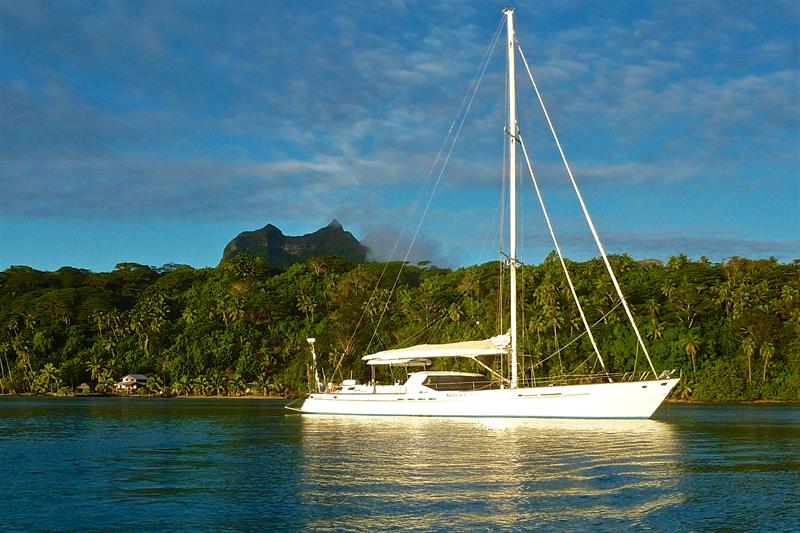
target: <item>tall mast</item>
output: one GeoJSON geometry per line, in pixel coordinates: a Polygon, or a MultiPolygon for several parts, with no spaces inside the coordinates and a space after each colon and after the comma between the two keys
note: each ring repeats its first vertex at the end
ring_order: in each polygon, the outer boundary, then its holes
{"type": "Polygon", "coordinates": [[[508,88],[508,119],[507,134],[509,138],[509,208],[510,212],[509,223],[510,257],[509,256],[510,272],[511,340],[511,388],[517,388],[518,384],[517,351],[517,278],[516,233],[516,153],[517,131],[514,49],[514,29],[513,18],[514,10],[510,7],[502,10],[506,17],[507,25],[508,88]]]}

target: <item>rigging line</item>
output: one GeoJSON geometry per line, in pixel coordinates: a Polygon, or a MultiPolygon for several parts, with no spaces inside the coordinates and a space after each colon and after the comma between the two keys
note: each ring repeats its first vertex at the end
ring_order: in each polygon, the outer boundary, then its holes
{"type": "MultiPolygon", "coordinates": [[[[593,355],[589,355],[588,357],[583,360],[580,364],[576,366],[575,370],[566,374],[565,378],[566,377],[574,376],[578,370],[582,367],[591,359],[593,359],[593,355]]],[[[577,376],[583,376],[583,374],[579,375],[577,376]]]]}
{"type": "MultiPolygon", "coordinates": [[[[498,233],[499,255],[504,256],[504,233],[508,196],[507,191],[508,185],[508,148],[509,136],[503,128],[503,145],[501,173],[501,215],[500,224],[498,227],[498,233]]],[[[500,261],[499,269],[498,284],[497,332],[504,332],[504,294],[505,278],[504,262],[500,261]]],[[[504,116],[508,115],[509,98],[508,97],[508,90],[509,76],[504,76],[505,83],[504,116]]]]}
{"type": "MultiPolygon", "coordinates": [[[[508,183],[508,172],[509,168],[508,161],[508,147],[509,137],[504,126],[502,133],[503,141],[502,148],[500,205],[501,211],[500,222],[497,235],[499,254],[502,258],[504,254],[504,232],[506,216],[508,195],[507,193],[508,183]]],[[[504,329],[504,297],[505,275],[504,261],[500,260],[499,265],[498,283],[497,292],[496,331],[503,333],[504,329]]],[[[509,100],[509,77],[506,72],[504,79],[504,112],[503,116],[508,116],[509,100]]],[[[502,371],[502,356],[501,359],[501,373],[502,371]]]]}
{"type": "MultiPolygon", "coordinates": [[[[425,333],[432,330],[435,327],[439,327],[449,313],[450,307],[460,305],[468,295],[466,291],[462,291],[454,301],[432,322],[406,339],[403,344],[413,345],[417,339],[418,339],[425,333]]],[[[487,234],[482,248],[481,249],[481,256],[485,252],[488,247],[491,236],[490,237],[491,229],[487,234]]],[[[484,325],[479,322],[477,323],[480,324],[481,335],[487,335],[484,325]]],[[[493,221],[497,219],[497,211],[495,214],[493,221]]]]}
{"type": "Polygon", "coordinates": [[[409,337],[407,339],[403,344],[413,345],[420,337],[427,332],[440,327],[442,323],[447,317],[449,313],[449,309],[451,306],[458,305],[468,296],[467,292],[461,292],[456,300],[452,302],[448,308],[443,310],[433,321],[409,337]]]}
{"type": "MultiPolygon", "coordinates": [[[[493,240],[493,228],[498,228],[502,231],[505,215],[504,211],[505,187],[504,183],[506,167],[505,163],[507,135],[503,134],[502,153],[501,158],[503,162],[500,167],[499,176],[501,184],[501,195],[492,217],[492,222],[487,226],[487,230],[480,250],[479,257],[484,257],[487,252],[490,245],[493,240]],[[499,220],[499,225],[494,224],[499,220]]],[[[497,239],[502,254],[502,238],[498,234],[497,239]]]]}
{"type": "MultiPolygon", "coordinates": [[[[429,331],[442,322],[447,316],[450,308],[446,309],[431,323],[407,338],[403,344],[413,345],[423,334],[429,331]]],[[[491,229],[487,231],[481,251],[481,256],[485,253],[491,239],[491,229]]],[[[468,295],[466,291],[460,293],[456,300],[451,303],[450,306],[456,306],[461,304],[468,295]]],[[[494,227],[494,222],[499,217],[498,213],[503,206],[498,206],[494,214],[492,227],[494,227]]],[[[486,334],[484,327],[479,328],[486,334]]]]}
{"type": "MultiPolygon", "coordinates": [[[[399,233],[387,260],[375,285],[372,290],[365,306],[349,340],[346,346],[345,353],[349,352],[356,334],[360,327],[367,312],[368,305],[374,298],[402,238],[405,234],[408,224],[406,224],[399,233]]],[[[462,111],[463,103],[462,99],[462,104],[443,141],[441,144],[427,175],[422,187],[420,188],[413,204],[409,212],[409,219],[416,210],[419,203],[422,197],[422,193],[426,189],[429,182],[445,148],[447,145],[447,141],[462,111]]],[[[340,366],[337,364],[336,369],[340,366]]]]}
{"type": "Polygon", "coordinates": [[[568,174],[590,229],[607,270],[629,320],[633,328],[639,343],[654,375],[657,379],[657,373],[629,307],[618,282],[588,211],[564,152],[544,103],[541,95],[520,45],[517,42],[517,47],[535,92],[568,174]]]}
{"type": "MultiPolygon", "coordinates": [[[[464,104],[472,91],[467,91],[464,96],[458,112],[448,132],[448,135],[443,142],[440,148],[434,163],[431,168],[426,179],[425,185],[421,188],[413,207],[411,211],[412,213],[415,211],[423,190],[425,189],[442,152],[447,143],[449,136],[452,132],[458,121],[458,119],[461,115],[464,107],[464,104]]],[[[487,59],[491,54],[495,47],[499,34],[504,22],[502,17],[495,32],[492,41],[489,46],[471,83],[470,87],[474,86],[476,79],[482,78],[482,74],[488,65],[484,65],[484,63],[488,63],[487,59]]],[[[449,312],[446,310],[431,323],[411,337],[412,341],[420,337],[425,333],[440,325],[449,312]]],[[[466,294],[462,294],[454,304],[457,305],[465,298],[466,294]]],[[[400,238],[397,239],[391,255],[393,257],[395,251],[400,240],[400,238]]],[[[483,247],[485,248],[488,243],[489,237],[487,232],[487,237],[483,247]]],[[[498,209],[502,216],[503,211],[501,205],[498,209]]],[[[359,325],[365,314],[366,308],[359,321],[359,325]]],[[[503,137],[505,143],[507,141],[507,137],[505,134],[503,137]]],[[[382,271],[381,280],[386,270],[385,266],[383,273],[382,271]]],[[[496,212],[493,218],[496,219],[498,215],[496,212]]],[[[371,340],[370,343],[374,340],[374,334],[371,340]]],[[[405,233],[405,227],[401,235],[405,233]]],[[[370,302],[372,299],[372,294],[369,300],[370,302]]],[[[396,287],[396,283],[393,288],[393,291],[396,287]]],[[[477,86],[474,90],[477,91],[477,86]]],[[[505,149],[503,153],[505,156],[505,149]]],[[[474,99],[474,92],[473,97],[474,99]]]]}
{"type": "MultiPolygon", "coordinates": [[[[406,339],[406,340],[403,344],[413,345],[416,339],[420,338],[425,333],[429,331],[443,320],[448,314],[449,308],[443,311],[432,323],[418,331],[406,339]]],[[[465,291],[459,293],[459,295],[456,300],[451,303],[450,306],[458,305],[462,303],[469,294],[465,291]]],[[[489,244],[491,229],[487,233],[483,246],[481,250],[481,255],[484,253],[489,244]]],[[[498,211],[502,207],[498,205],[498,210],[495,211],[493,221],[497,219],[498,215],[498,211]]],[[[481,326],[481,330],[485,333],[485,329],[481,326]]]]}
{"type": "MultiPolygon", "coordinates": [[[[409,212],[409,219],[416,210],[422,195],[428,184],[440,159],[449,138],[459,118],[464,110],[465,104],[470,93],[469,88],[463,96],[456,115],[449,128],[447,134],[443,140],[425,179],[409,212]]],[[[476,80],[481,72],[481,65],[485,69],[484,63],[488,64],[488,58],[493,50],[503,26],[504,18],[501,16],[489,46],[470,84],[470,88],[475,85],[476,80]]],[[[391,261],[408,226],[407,222],[395,241],[393,248],[377,282],[370,295],[367,304],[372,301],[391,261]]],[[[366,304],[347,344],[334,372],[338,369],[345,354],[349,352],[356,334],[366,314],[368,306],[366,304]]]]}
{"type": "MultiPolygon", "coordinates": [[[[582,337],[587,333],[584,331],[558,350],[539,362],[540,363],[548,360],[579,340],[582,337]]],[[[592,327],[596,326],[614,311],[618,306],[619,308],[620,303],[617,303],[617,305],[600,318],[594,323],[593,322],[592,327]]]]}
{"type": "MultiPolygon", "coordinates": [[[[483,257],[487,250],[492,240],[492,231],[490,228],[485,236],[480,250],[479,257],[483,257]]],[[[458,298],[450,304],[450,306],[459,305],[468,295],[466,291],[464,291],[459,293],[458,298]]],[[[502,206],[498,206],[493,215],[492,220],[491,228],[494,227],[494,223],[498,218],[502,206]]],[[[421,334],[428,330],[430,328],[426,328],[410,337],[410,339],[418,338],[421,334]]],[[[448,311],[446,309],[444,313],[446,315],[448,311]]],[[[413,341],[406,341],[411,342],[413,341]]]]}
{"type": "MultiPolygon", "coordinates": [[[[449,314],[449,307],[443,310],[441,314],[425,327],[414,334],[405,342],[412,346],[416,339],[420,338],[425,333],[431,330],[435,327],[439,327],[443,321],[449,314]]],[[[449,305],[458,305],[466,298],[467,294],[466,292],[462,292],[458,298],[452,303],[449,305]]]]}
{"type": "MultiPolygon", "coordinates": [[[[526,195],[522,194],[518,194],[516,198],[517,206],[517,235],[522,237],[518,238],[516,258],[515,256],[516,263],[520,265],[519,269],[517,302],[522,324],[518,325],[519,337],[523,350],[528,343],[528,326],[525,309],[526,278],[524,266],[526,265],[527,253],[525,238],[527,206],[526,201],[526,195]]],[[[524,106],[518,105],[516,109],[517,118],[517,132],[520,131],[519,124],[523,123],[524,116],[526,113],[524,106]]],[[[517,152],[517,159],[516,168],[522,168],[522,154],[517,152]]],[[[517,176],[518,180],[518,185],[523,180],[522,172],[518,172],[517,176]]],[[[521,359],[522,371],[522,375],[525,376],[524,359],[521,359]]]]}
{"type": "Polygon", "coordinates": [[[502,216],[501,212],[503,208],[502,202],[498,202],[493,213],[492,219],[484,236],[480,250],[479,255],[481,258],[485,257],[489,249],[493,244],[495,240],[493,229],[498,221],[502,216]]]}
{"type": "Polygon", "coordinates": [[[535,174],[526,149],[521,133],[517,134],[528,169],[546,222],[555,247],[571,293],[580,315],[584,327],[587,332],[596,355],[602,366],[605,372],[606,368],[605,365],[589,325],[573,284],[556,237],[536,179],[535,174]]]}
{"type": "MultiPolygon", "coordinates": [[[[468,90],[463,99],[455,118],[451,124],[445,137],[442,142],[431,166],[421,188],[420,188],[409,212],[409,219],[417,209],[423,193],[427,186],[440,160],[449,138],[463,110],[464,103],[469,93],[468,90]]],[[[365,306],[350,338],[345,351],[348,352],[354,338],[367,312],[368,305],[373,299],[401,241],[408,227],[408,223],[406,223],[399,233],[387,260],[365,306]]]]}
{"type": "MultiPolygon", "coordinates": [[[[407,338],[403,343],[404,344],[413,345],[415,341],[421,337],[425,333],[429,331],[441,323],[447,316],[449,312],[449,307],[447,308],[431,323],[407,338]]],[[[467,296],[467,292],[465,291],[459,294],[458,298],[449,305],[452,306],[461,304],[467,296]]],[[[485,252],[489,242],[491,230],[487,234],[482,248],[481,249],[481,256],[485,252]]],[[[485,328],[481,327],[482,334],[485,334],[485,328]]],[[[497,219],[497,213],[496,211],[493,221],[497,219]]]]}
{"type": "MultiPolygon", "coordinates": [[[[517,234],[523,238],[518,239],[515,261],[519,265],[517,292],[517,304],[521,322],[518,326],[519,335],[518,336],[524,355],[524,349],[528,342],[528,332],[525,308],[526,280],[527,278],[524,267],[526,263],[525,230],[526,199],[524,194],[519,194],[516,199],[517,205],[517,234]]],[[[525,376],[524,357],[520,360],[521,374],[525,376]]],[[[521,168],[521,154],[517,153],[518,163],[515,168],[521,168]]],[[[521,120],[519,110],[517,111],[518,124],[521,120]]],[[[518,172],[518,178],[522,179],[522,172],[518,172]]]]}
{"type": "MultiPolygon", "coordinates": [[[[503,131],[503,143],[501,183],[501,199],[503,208],[501,221],[498,230],[498,236],[500,252],[502,255],[504,248],[504,237],[505,219],[507,207],[507,187],[509,187],[509,178],[508,151],[509,136],[504,126],[503,131]]],[[[505,82],[504,95],[505,95],[504,106],[504,116],[508,115],[509,100],[508,95],[509,76],[504,77],[505,82]]]]}
{"type": "Polygon", "coordinates": [[[366,350],[369,351],[378,329],[384,317],[390,301],[412,249],[418,236],[425,218],[437,191],[443,175],[459,137],[462,129],[473,103],[489,63],[490,58],[498,41],[501,24],[498,29],[479,69],[480,74],[473,88],[471,96],[464,111],[438,175],[435,181],[430,195],[408,248],[405,256],[389,294],[366,350]]]}

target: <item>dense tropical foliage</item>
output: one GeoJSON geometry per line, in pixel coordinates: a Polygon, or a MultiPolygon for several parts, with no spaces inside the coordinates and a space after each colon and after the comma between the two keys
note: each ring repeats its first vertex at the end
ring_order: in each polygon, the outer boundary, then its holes
{"type": "MultiPolygon", "coordinates": [[[[0,392],[70,392],[85,384],[97,392],[110,392],[123,373],[142,373],[150,376],[147,392],[154,394],[239,394],[254,388],[268,394],[287,394],[307,389],[310,354],[305,338],[315,336],[325,376],[367,378],[367,371],[359,357],[366,352],[403,345],[484,338],[508,329],[508,317],[498,312],[509,295],[500,290],[503,267],[496,262],[456,270],[391,263],[349,264],[335,257],[317,257],[281,270],[269,266],[261,259],[240,253],[214,268],[195,269],[177,264],[158,268],[122,262],[111,272],[97,273],[66,267],[48,273],[17,265],[0,273],[0,392]]],[[[703,400],[800,399],[800,265],[736,258],[720,264],[678,256],[665,263],[618,256],[611,258],[658,369],[678,369],[684,378],[674,395],[703,400]]],[[[540,265],[521,269],[523,349],[527,355],[524,372],[545,376],[593,369],[595,361],[558,264],[552,255],[540,265]]],[[[602,263],[597,259],[568,265],[610,371],[644,370],[645,363],[602,263]]]]}

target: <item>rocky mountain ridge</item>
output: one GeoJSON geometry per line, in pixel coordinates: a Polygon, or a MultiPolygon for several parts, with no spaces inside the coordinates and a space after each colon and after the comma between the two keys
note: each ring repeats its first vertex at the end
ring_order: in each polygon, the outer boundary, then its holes
{"type": "Polygon", "coordinates": [[[277,227],[270,223],[258,230],[242,232],[227,244],[223,252],[223,260],[237,253],[245,253],[264,258],[268,264],[279,267],[285,267],[297,262],[301,262],[313,256],[337,256],[353,263],[365,262],[369,249],[358,241],[350,232],[345,230],[335,218],[326,226],[314,232],[299,236],[287,236],[277,227]]]}

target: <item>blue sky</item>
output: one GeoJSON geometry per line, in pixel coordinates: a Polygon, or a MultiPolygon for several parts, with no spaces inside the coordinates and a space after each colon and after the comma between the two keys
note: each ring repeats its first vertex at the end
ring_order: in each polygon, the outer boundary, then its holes
{"type": "MultiPolygon", "coordinates": [[[[504,2],[40,2],[8,0],[0,8],[0,269],[19,263],[47,270],[67,265],[103,271],[122,261],[216,265],[227,242],[239,232],[273,223],[292,236],[312,231],[336,218],[384,260],[402,227],[411,235],[418,219],[408,215],[499,22],[504,2]]],[[[800,6],[797,2],[683,1],[592,2],[541,0],[517,3],[517,31],[608,252],[663,258],[679,253],[721,260],[730,256],[800,258],[800,6]]],[[[456,267],[496,258],[504,113],[503,48],[497,47],[410,257],[456,267]]],[[[527,84],[519,81],[520,123],[537,165],[546,200],[567,255],[578,260],[596,255],[527,84]]],[[[526,182],[522,199],[525,260],[536,263],[551,250],[532,191],[526,182]]]]}

